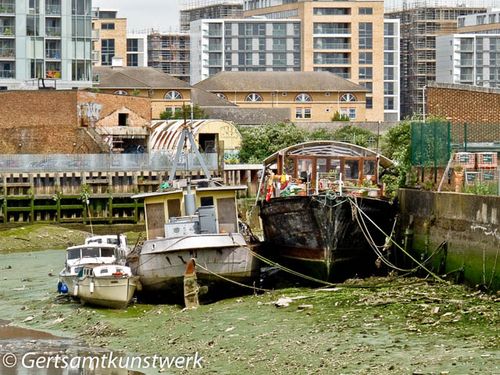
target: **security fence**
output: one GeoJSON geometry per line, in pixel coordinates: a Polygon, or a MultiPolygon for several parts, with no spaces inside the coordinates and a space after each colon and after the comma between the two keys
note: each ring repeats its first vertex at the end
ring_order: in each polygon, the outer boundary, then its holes
{"type": "MultiPolygon", "coordinates": [[[[168,170],[173,164],[175,156],[174,152],[153,152],[155,153],[133,154],[55,154],[49,155],[27,154],[0,154],[0,172],[6,173],[10,172],[17,173],[27,172],[31,173],[42,172],[74,172],[97,171],[107,172],[116,171],[159,171],[168,170]]],[[[178,163],[177,171],[191,171],[200,170],[201,166],[198,158],[191,154],[189,155],[182,155],[178,163]]],[[[209,170],[218,170],[218,153],[206,153],[201,155],[209,170]]]]}

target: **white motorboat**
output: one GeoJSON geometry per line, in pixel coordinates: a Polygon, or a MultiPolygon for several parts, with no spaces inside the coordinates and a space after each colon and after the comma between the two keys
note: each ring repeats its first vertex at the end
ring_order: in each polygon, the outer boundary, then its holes
{"type": "Polygon", "coordinates": [[[78,298],[84,305],[85,303],[112,308],[125,308],[130,302],[138,286],[138,277],[132,275],[130,268],[125,266],[105,264],[107,265],[85,265],[81,270],[74,285],[73,295],[78,298]]]}
{"type": "Polygon", "coordinates": [[[106,244],[98,244],[91,243],[82,245],[73,246],[66,249],[66,257],[65,266],[59,274],[58,292],[73,294],[73,285],[79,273],[84,266],[94,264],[92,265],[109,264],[125,265],[126,258],[123,252],[116,245],[106,244]]]}

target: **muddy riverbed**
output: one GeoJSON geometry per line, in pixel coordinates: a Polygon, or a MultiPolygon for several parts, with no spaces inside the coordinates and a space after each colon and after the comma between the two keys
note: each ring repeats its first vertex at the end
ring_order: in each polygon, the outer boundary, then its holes
{"type": "MultiPolygon", "coordinates": [[[[16,253],[0,252],[0,319],[10,321],[8,330],[17,330],[12,326],[44,331],[56,337],[11,337],[0,329],[0,351],[22,351],[35,344],[37,350],[69,353],[73,355],[82,351],[113,351],[126,354],[148,356],[202,356],[203,367],[195,373],[242,374],[490,374],[500,373],[499,300],[497,295],[488,295],[455,285],[436,284],[425,280],[397,278],[375,278],[362,281],[350,281],[338,288],[319,290],[304,288],[290,288],[260,295],[248,295],[216,302],[187,312],[181,306],[136,304],[120,311],[80,306],[73,302],[64,302],[56,298],[57,274],[64,261],[64,250],[49,250],[36,252],[16,253]],[[282,297],[293,298],[288,307],[277,307],[273,302],[282,297]]],[[[32,375],[38,372],[6,372],[1,369],[0,374],[32,375]]],[[[47,375],[85,374],[83,372],[47,372],[47,375]]],[[[167,371],[163,373],[188,373],[188,370],[167,371]]],[[[87,372],[98,375],[106,372],[87,372]]]]}

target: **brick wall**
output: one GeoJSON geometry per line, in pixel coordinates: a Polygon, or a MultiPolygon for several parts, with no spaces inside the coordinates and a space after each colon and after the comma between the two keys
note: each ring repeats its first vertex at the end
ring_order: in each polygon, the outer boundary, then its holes
{"type": "Polygon", "coordinates": [[[117,116],[120,111],[124,111],[130,114],[131,126],[147,126],[151,118],[151,108],[149,99],[101,94],[72,90],[56,91],[36,90],[38,91],[14,91],[0,92],[0,154],[40,154],[63,153],[95,153],[104,152],[102,143],[96,142],[89,133],[89,129],[83,127],[79,116],[78,105],[82,103],[96,103],[100,106],[99,117],[105,126],[118,125],[117,116]]]}
{"type": "Polygon", "coordinates": [[[427,107],[426,112],[429,114],[443,117],[449,120],[453,124],[485,124],[500,125],[500,90],[480,88],[474,88],[470,86],[437,84],[427,88],[426,97],[427,107]]]}

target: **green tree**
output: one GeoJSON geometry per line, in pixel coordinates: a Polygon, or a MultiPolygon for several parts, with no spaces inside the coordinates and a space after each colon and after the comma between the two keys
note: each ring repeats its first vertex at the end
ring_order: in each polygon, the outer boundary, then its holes
{"type": "Polygon", "coordinates": [[[299,143],[306,141],[306,132],[290,123],[279,123],[275,124],[249,127],[238,127],[242,136],[242,144],[240,152],[240,158],[242,162],[251,163],[261,163],[267,157],[281,149],[299,143]]]}
{"type": "MultiPolygon", "coordinates": [[[[160,115],[160,119],[164,120],[183,119],[185,115],[187,120],[191,118],[191,107],[184,104],[182,108],[176,108],[174,111],[170,108],[166,108],[160,115]]],[[[206,113],[197,105],[193,105],[193,119],[203,119],[207,118],[206,113]]]]}
{"type": "Polygon", "coordinates": [[[342,121],[349,122],[350,120],[349,116],[345,114],[342,114],[338,111],[336,111],[332,117],[331,119],[332,123],[334,121],[342,121]]]}
{"type": "Polygon", "coordinates": [[[364,147],[368,147],[371,141],[376,141],[377,136],[370,131],[353,125],[347,125],[349,126],[344,126],[334,132],[334,139],[358,145],[364,147]]]}
{"type": "Polygon", "coordinates": [[[405,120],[390,129],[382,138],[382,154],[395,162],[395,166],[392,168],[391,173],[384,175],[382,179],[387,188],[387,193],[395,196],[398,188],[410,184],[413,178],[411,164],[411,120],[405,120]]]}

